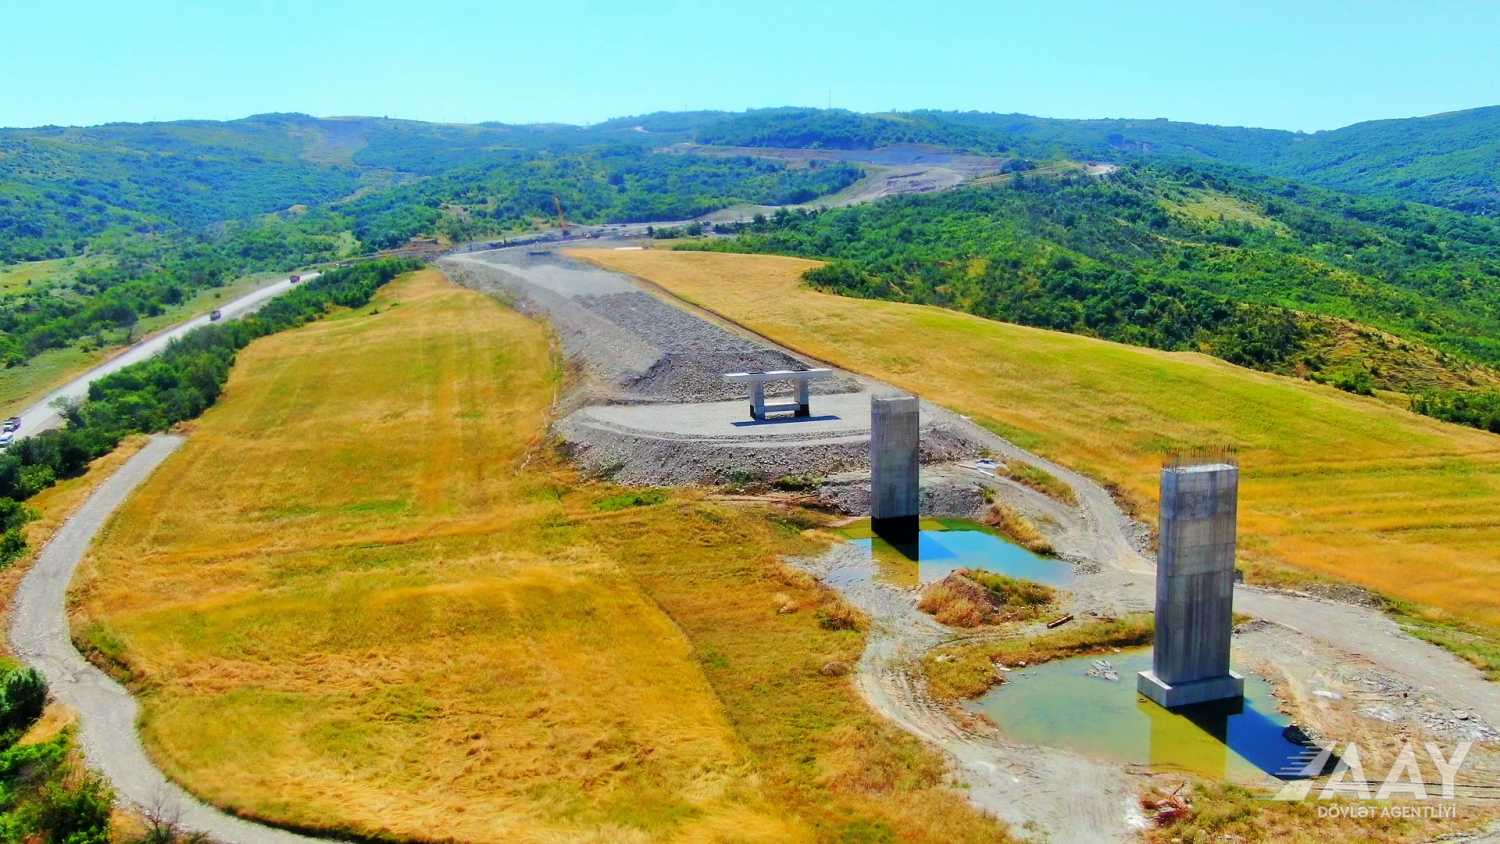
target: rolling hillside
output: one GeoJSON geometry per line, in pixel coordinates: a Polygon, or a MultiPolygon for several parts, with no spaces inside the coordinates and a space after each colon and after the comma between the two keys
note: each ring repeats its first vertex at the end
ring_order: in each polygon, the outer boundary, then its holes
{"type": "MultiPolygon", "coordinates": [[[[595,263],[648,279],[681,297],[819,360],[880,378],[972,417],[1021,445],[1117,486],[1147,521],[1154,520],[1159,460],[1170,451],[1227,445],[1238,447],[1243,476],[1240,506],[1241,560],[1261,575],[1285,566],[1353,582],[1387,596],[1415,603],[1434,617],[1480,626],[1492,642],[1500,635],[1500,597],[1489,586],[1500,571],[1500,442],[1494,435],[1448,425],[1327,387],[1242,369],[1202,355],[1157,351],[989,320],[945,309],[829,295],[801,284],[801,275],[817,264],[793,258],[685,252],[594,250],[580,253],[595,263]]],[[[1500,668],[1500,648],[1490,645],[1468,654],[1491,669],[1500,668]]]]}
{"type": "MultiPolygon", "coordinates": [[[[796,108],[733,113],[691,112],[620,118],[591,126],[428,123],[380,118],[267,114],[236,120],[0,130],[0,275],[11,280],[0,300],[0,362],[16,367],[41,358],[56,371],[128,340],[139,326],[255,271],[281,271],[429,239],[451,242],[500,237],[550,224],[560,204],[570,220],[586,223],[677,220],[732,206],[807,203],[847,188],[863,174],[857,163],[755,156],[756,147],[858,147],[915,142],[1007,154],[1005,190],[977,189],[760,222],[733,247],[836,259],[819,283],[844,292],[942,304],[1001,318],[1171,349],[1200,349],[1238,363],[1337,382],[1357,391],[1461,391],[1492,386],[1500,351],[1500,231],[1493,219],[1404,201],[1401,196],[1483,212],[1493,187],[1497,109],[1366,124],[1310,135],[1152,120],[1065,121],[1024,116],[926,111],[884,116],[796,108]],[[1077,161],[1118,160],[1124,170],[1085,179],[1077,161]],[[744,145],[730,154],[695,154],[706,145],[744,145]]],[[[1425,398],[1416,406],[1479,426],[1500,425],[1500,401],[1445,393],[1425,398]]]]}
{"type": "Polygon", "coordinates": [[[1059,156],[1120,162],[1143,157],[1229,164],[1266,175],[1289,177],[1344,191],[1409,200],[1487,214],[1500,212],[1500,106],[1430,116],[1367,122],[1329,131],[1309,133],[1140,119],[1065,120],[1016,114],[923,111],[887,114],[866,114],[808,109],[765,109],[731,117],[698,130],[699,142],[739,146],[802,147],[806,146],[865,147],[901,143],[931,143],[991,153],[1007,152],[1040,159],[1059,156]]]}
{"type": "MultiPolygon", "coordinates": [[[[690,196],[700,204],[717,208],[734,201],[770,201],[778,192],[742,182],[765,181],[766,163],[678,156],[656,163],[648,150],[690,138],[689,128],[715,115],[691,114],[626,118],[589,127],[559,125],[513,126],[501,124],[455,125],[375,118],[317,118],[296,114],[265,114],[227,122],[193,121],[72,128],[0,129],[0,264],[82,254],[96,237],[112,230],[128,232],[199,231],[212,224],[378,192],[390,186],[478,165],[483,173],[506,169],[526,214],[544,216],[552,214],[551,193],[576,190],[580,176],[596,171],[623,179],[635,168],[714,167],[722,171],[714,194],[693,190],[691,178],[660,193],[690,196]],[[578,174],[533,168],[560,155],[578,174]]],[[[579,221],[600,221],[609,217],[591,206],[580,208],[579,221]]],[[[609,186],[629,194],[633,185],[620,180],[609,186]]],[[[811,183],[791,191],[821,190],[827,185],[811,183]]],[[[440,205],[447,197],[420,197],[440,205]]],[[[481,176],[456,176],[464,184],[481,176]]]]}
{"type": "Polygon", "coordinates": [[[831,292],[951,307],[998,319],[1168,349],[1202,351],[1244,366],[1342,383],[1359,392],[1381,389],[1410,393],[1437,388],[1494,388],[1500,382],[1500,222],[1425,206],[1364,198],[1222,170],[1133,164],[1111,174],[1085,175],[1081,170],[1006,176],[994,184],[817,213],[779,214],[742,229],[738,238],[697,243],[695,248],[779,253],[831,260],[808,279],[831,292]]]}

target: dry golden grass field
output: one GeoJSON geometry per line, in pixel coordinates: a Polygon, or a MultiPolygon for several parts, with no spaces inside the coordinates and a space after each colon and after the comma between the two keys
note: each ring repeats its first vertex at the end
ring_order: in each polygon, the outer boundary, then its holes
{"type": "Polygon", "coordinates": [[[694,492],[634,496],[575,476],[544,440],[558,375],[545,328],[427,270],[396,280],[368,307],[258,341],[241,353],[222,401],[195,423],[187,443],[127,502],[96,545],[76,586],[75,639],[128,681],[143,701],[143,737],[158,764],[197,794],[245,815],[303,828],[367,836],[449,841],[603,841],[994,840],[1004,834],[946,787],[939,759],[867,712],[846,677],[822,668],[857,658],[864,635],[826,621],[840,616],[828,593],[780,564],[781,555],[815,550],[790,514],[717,502],[694,492]]]}
{"type": "MultiPolygon", "coordinates": [[[[1159,461],[1164,451],[1231,444],[1239,448],[1243,475],[1240,510],[1242,559],[1267,571],[1283,565],[1342,579],[1421,606],[1434,617],[1478,624],[1491,633],[1500,626],[1500,436],[1434,421],[1379,402],[1302,381],[1245,370],[1203,355],[1164,352],[998,322],[940,308],[847,298],[820,293],[800,283],[800,274],[816,263],[792,258],[691,252],[583,250],[576,253],[598,264],[648,279],[672,293],[817,359],[881,378],[959,411],[1019,443],[1118,487],[1154,521],[1159,461]]],[[[1493,665],[1498,655],[1488,643],[1469,648],[1468,657],[1493,665]]]]}

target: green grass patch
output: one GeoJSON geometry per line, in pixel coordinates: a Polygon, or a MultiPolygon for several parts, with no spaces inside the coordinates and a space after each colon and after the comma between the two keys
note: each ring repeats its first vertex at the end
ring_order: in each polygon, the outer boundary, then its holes
{"type": "Polygon", "coordinates": [[[622,510],[634,507],[642,507],[656,505],[666,501],[666,493],[658,488],[645,490],[624,492],[608,496],[597,501],[594,506],[596,510],[605,512],[622,510]]]}
{"type": "Polygon", "coordinates": [[[1002,476],[1008,478],[1069,506],[1077,506],[1077,498],[1073,488],[1049,472],[1032,464],[1018,461],[1007,461],[996,473],[1002,476]]]}
{"type": "Polygon", "coordinates": [[[1386,611],[1391,614],[1405,631],[1418,638],[1448,650],[1475,666],[1489,681],[1500,681],[1500,636],[1495,633],[1455,619],[1439,617],[1408,602],[1386,599],[1386,611]]]}
{"type": "Polygon", "coordinates": [[[1148,613],[1141,613],[1114,620],[1066,627],[1034,637],[949,645],[932,650],[923,658],[923,668],[927,677],[931,696],[937,701],[953,701],[978,696],[1001,681],[995,664],[1031,665],[1056,659],[1149,643],[1154,633],[1154,617],[1148,613]]]}

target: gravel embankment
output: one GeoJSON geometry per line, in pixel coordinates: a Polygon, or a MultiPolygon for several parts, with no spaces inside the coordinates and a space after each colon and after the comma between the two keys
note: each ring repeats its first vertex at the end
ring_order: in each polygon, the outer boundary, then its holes
{"type": "MultiPolygon", "coordinates": [[[[791,475],[819,476],[868,465],[869,448],[867,433],[829,442],[811,435],[805,439],[781,436],[773,439],[721,438],[669,439],[642,432],[591,424],[571,416],[557,422],[556,430],[564,440],[570,456],[588,472],[623,483],[659,485],[768,481],[791,475]]],[[[934,425],[923,428],[920,450],[923,463],[951,462],[972,457],[977,453],[972,443],[944,427],[934,425]]]]}
{"type": "MultiPolygon", "coordinates": [[[[808,368],[809,364],[764,342],[744,337],[646,293],[623,276],[556,256],[530,255],[517,249],[449,257],[440,265],[459,284],[508,300],[525,312],[547,319],[559,336],[565,356],[594,378],[610,401],[643,402],[702,402],[744,397],[745,387],[724,382],[725,372],[808,368]]],[[[860,388],[851,378],[837,378],[813,384],[813,393],[849,392],[860,388]]],[[[773,395],[786,394],[788,387],[773,387],[768,392],[773,395]]]]}

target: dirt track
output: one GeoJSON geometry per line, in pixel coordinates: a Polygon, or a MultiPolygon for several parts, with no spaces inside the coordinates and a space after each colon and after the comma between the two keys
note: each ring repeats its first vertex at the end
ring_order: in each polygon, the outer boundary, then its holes
{"type": "Polygon", "coordinates": [[[202,833],[214,840],[260,844],[327,841],[249,822],[201,803],[165,777],[146,755],[136,728],[139,707],[128,691],[84,659],[71,642],[67,609],[67,590],[75,569],[99,531],[124,499],[184,442],[179,436],[156,436],[93,493],[44,548],[22,582],[14,599],[10,640],[19,658],[45,675],[52,698],[78,713],[80,743],[89,766],[108,780],[124,803],[174,823],[181,831],[202,833]]]}

